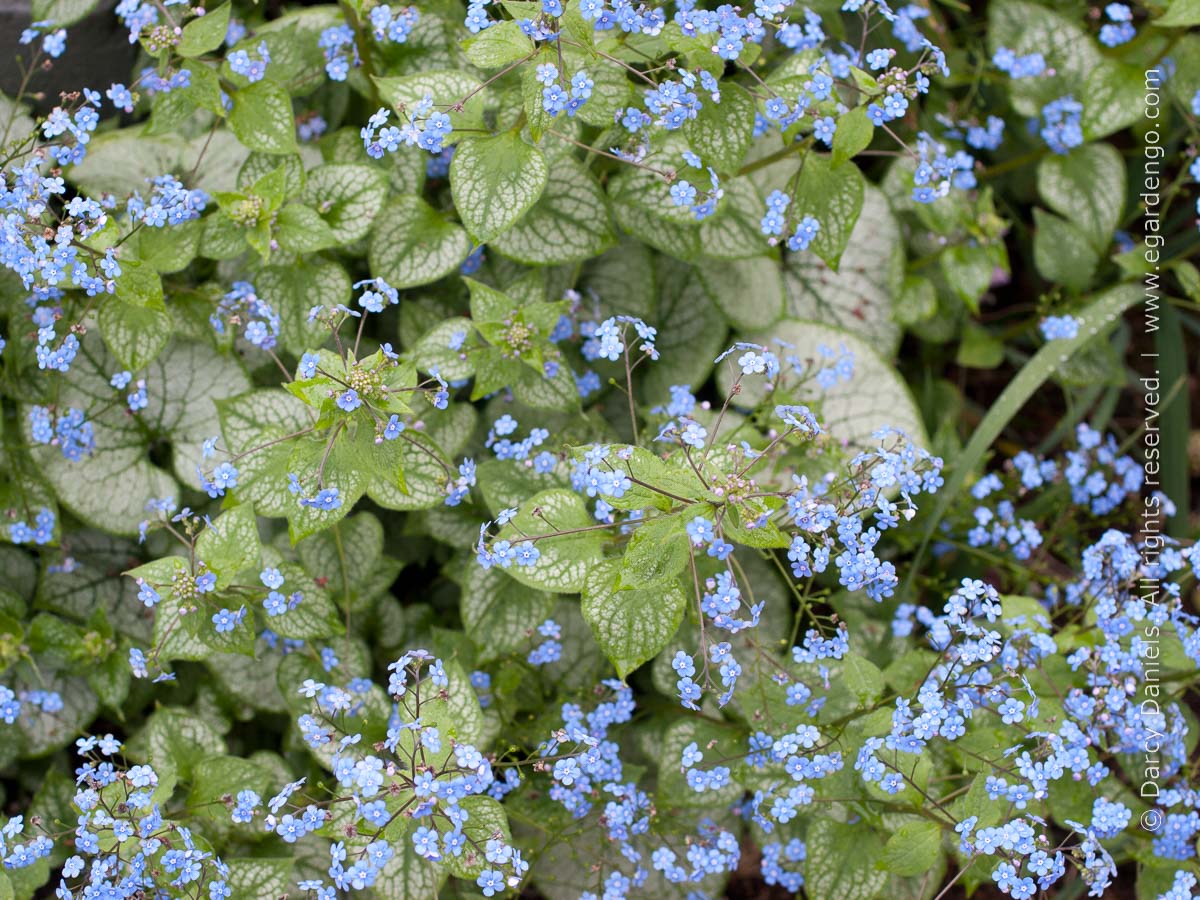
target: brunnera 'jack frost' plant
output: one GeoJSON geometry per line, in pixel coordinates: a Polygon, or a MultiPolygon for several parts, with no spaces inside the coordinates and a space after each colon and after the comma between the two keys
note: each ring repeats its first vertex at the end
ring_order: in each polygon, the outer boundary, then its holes
{"type": "MultiPolygon", "coordinates": [[[[1091,385],[1118,354],[1120,315],[1140,298],[1140,262],[1167,240],[1155,227],[1136,245],[1118,136],[1138,135],[1150,71],[1182,162],[1173,168],[1168,204],[1199,182],[1200,12],[1187,0],[1097,7],[1084,17],[1023,0],[988,3],[985,22],[947,5],[840,2],[648,5],[621,0],[482,0],[401,7],[360,1],[289,9],[122,0],[112,9],[136,61],[123,79],[47,98],[37,81],[89,41],[90,4],[40,3],[17,39],[16,96],[0,104],[0,361],[3,365],[0,581],[0,897],[236,897],[719,897],[736,878],[816,898],[940,897],[989,885],[1013,898],[1122,891],[1174,900],[1200,895],[1193,691],[1200,639],[1191,605],[1200,559],[1193,541],[1139,538],[1140,514],[1178,514],[1122,441],[1080,409],[1043,443],[992,459],[958,439],[956,386],[899,364],[900,340],[978,371],[1037,350],[978,431],[997,434],[1042,381],[1091,385]],[[1014,250],[1047,288],[1015,326],[992,327],[980,305],[1012,276],[1014,250]],[[1009,230],[1018,206],[1033,204],[1034,232],[1009,230]]],[[[1180,295],[1198,299],[1193,223],[1176,221],[1163,268],[1180,295]]]]}

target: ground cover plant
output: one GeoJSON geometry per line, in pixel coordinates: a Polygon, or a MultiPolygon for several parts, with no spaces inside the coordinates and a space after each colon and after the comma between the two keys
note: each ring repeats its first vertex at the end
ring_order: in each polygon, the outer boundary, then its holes
{"type": "Polygon", "coordinates": [[[0,118],[0,898],[746,898],[1199,897],[1197,524],[1192,505],[1199,234],[1200,6],[1192,0],[1121,4],[859,0],[649,5],[620,0],[425,0],[421,4],[39,0],[10,34],[0,118]]]}

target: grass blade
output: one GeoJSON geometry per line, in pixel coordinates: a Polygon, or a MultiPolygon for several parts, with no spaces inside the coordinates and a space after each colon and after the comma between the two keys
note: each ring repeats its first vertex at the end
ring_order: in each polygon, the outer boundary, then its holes
{"type": "Polygon", "coordinates": [[[910,569],[903,593],[907,595],[911,589],[911,584],[939,524],[950,505],[997,438],[1026,403],[1048,378],[1077,351],[1106,331],[1116,322],[1122,313],[1143,297],[1141,285],[1127,283],[1100,294],[1078,317],[1082,321],[1076,338],[1048,342],[1025,364],[1004,390],[980,423],[968,444],[954,462],[952,470],[939,493],[920,547],[910,569]]]}

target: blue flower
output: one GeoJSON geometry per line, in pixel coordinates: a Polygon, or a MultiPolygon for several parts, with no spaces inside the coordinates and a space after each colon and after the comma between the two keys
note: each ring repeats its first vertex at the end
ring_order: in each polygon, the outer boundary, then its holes
{"type": "Polygon", "coordinates": [[[504,889],[505,885],[503,874],[497,870],[491,869],[484,869],[476,879],[476,883],[485,897],[491,897],[504,889]]]}
{"type": "Polygon", "coordinates": [[[815,120],[813,127],[813,132],[815,137],[827,145],[831,145],[833,137],[837,127],[835,120],[832,117],[826,116],[815,120]]]}
{"type": "Polygon", "coordinates": [[[677,206],[688,206],[695,202],[697,191],[688,181],[683,180],[678,182],[671,187],[669,192],[673,202],[677,206]]]}
{"type": "Polygon", "coordinates": [[[241,621],[240,614],[231,612],[230,610],[223,608],[217,613],[213,614],[211,618],[217,633],[227,633],[232,631],[241,621]]]}
{"type": "Polygon", "coordinates": [[[405,424],[400,420],[398,415],[392,414],[382,432],[383,439],[390,441],[396,440],[406,428],[405,424]]]}
{"type": "Polygon", "coordinates": [[[1044,338],[1049,341],[1074,339],[1078,334],[1080,320],[1072,316],[1066,315],[1062,316],[1047,316],[1040,322],[1040,329],[1044,338]]]}
{"type": "Polygon", "coordinates": [[[820,222],[809,215],[805,215],[797,225],[793,233],[787,240],[788,249],[795,252],[807,250],[812,241],[820,230],[820,222]]]}
{"type": "Polygon", "coordinates": [[[552,116],[556,116],[565,110],[570,97],[568,93],[560,85],[553,83],[543,89],[543,98],[542,105],[545,112],[552,116]]]}
{"type": "Polygon", "coordinates": [[[351,388],[340,394],[336,400],[336,405],[345,412],[352,412],[362,406],[362,401],[355,389],[351,388]]]}
{"type": "Polygon", "coordinates": [[[246,50],[237,50],[229,54],[226,59],[233,72],[244,77],[251,83],[259,82],[265,77],[267,66],[271,60],[268,46],[264,40],[257,48],[258,59],[253,59],[246,50]]]}

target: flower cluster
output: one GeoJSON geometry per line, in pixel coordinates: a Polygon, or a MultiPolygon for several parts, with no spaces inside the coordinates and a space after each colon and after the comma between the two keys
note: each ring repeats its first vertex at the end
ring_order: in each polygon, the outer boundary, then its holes
{"type": "Polygon", "coordinates": [[[434,110],[433,98],[426,94],[411,110],[403,113],[405,120],[401,126],[389,125],[390,111],[381,107],[362,128],[360,134],[364,147],[371,158],[379,159],[389,152],[395,152],[403,146],[415,146],[435,156],[443,152],[445,140],[453,130],[449,114],[434,110]]]}
{"type": "MultiPolygon", "coordinates": [[[[159,775],[150,764],[126,766],[121,761],[122,743],[110,735],[80,738],[75,744],[83,761],[76,771],[77,790],[71,801],[79,816],[73,834],[73,853],[63,864],[56,896],[62,898],[84,898],[108,894],[116,896],[149,885],[183,894],[202,891],[211,898],[229,897],[229,867],[193,837],[191,829],[164,816],[158,799],[159,775]]],[[[48,853],[52,842],[43,837],[32,842],[45,841],[48,853]]],[[[37,852],[31,844],[24,845],[31,854],[37,852]]]]}
{"type": "Polygon", "coordinates": [[[1082,145],[1084,140],[1081,124],[1081,115],[1084,107],[1069,94],[1046,104],[1041,110],[1042,124],[1039,133],[1043,140],[1055,153],[1066,154],[1073,148],[1082,145]]]}
{"type": "Polygon", "coordinates": [[[33,405],[29,413],[29,425],[31,438],[36,443],[57,447],[66,459],[77,462],[92,452],[95,446],[94,429],[92,423],[86,420],[84,412],[77,408],[69,408],[63,413],[38,405],[33,405]]]}
{"type": "Polygon", "coordinates": [[[231,290],[224,295],[210,318],[210,322],[216,334],[224,334],[227,323],[241,326],[243,338],[249,343],[263,350],[270,350],[275,346],[280,332],[280,318],[271,305],[259,297],[251,283],[243,281],[233,283],[231,290]]]}

